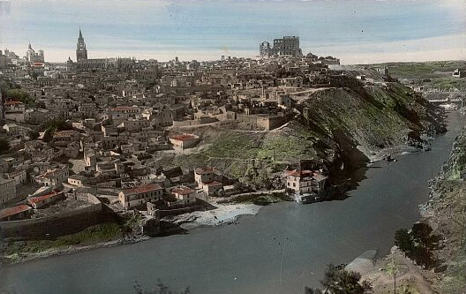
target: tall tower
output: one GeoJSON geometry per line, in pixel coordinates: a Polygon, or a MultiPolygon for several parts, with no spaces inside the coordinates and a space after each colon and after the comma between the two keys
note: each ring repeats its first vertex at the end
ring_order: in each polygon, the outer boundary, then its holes
{"type": "Polygon", "coordinates": [[[79,35],[77,45],[76,54],[76,58],[78,62],[81,60],[87,60],[87,52],[86,45],[84,41],[84,39],[82,35],[81,28],[79,31],[79,35]]]}

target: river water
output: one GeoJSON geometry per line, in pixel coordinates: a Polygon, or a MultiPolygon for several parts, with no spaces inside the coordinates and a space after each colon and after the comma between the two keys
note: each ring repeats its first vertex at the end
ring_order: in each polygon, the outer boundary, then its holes
{"type": "Polygon", "coordinates": [[[438,173],[443,162],[447,159],[453,142],[464,124],[464,118],[455,112],[449,116],[449,132],[435,139],[430,152],[409,154],[401,157],[397,162],[386,163],[382,162],[367,171],[366,176],[357,189],[349,193],[350,197],[344,200],[302,205],[291,203],[281,203],[265,207],[255,216],[244,216],[235,224],[212,228],[198,228],[185,235],[178,235],[152,239],[133,245],[99,249],[73,255],[54,257],[0,269],[0,290],[18,294],[93,293],[132,294],[135,279],[148,290],[160,279],[174,290],[180,290],[189,285],[193,294],[244,293],[304,293],[304,286],[317,286],[328,263],[340,264],[349,262],[366,250],[377,249],[381,255],[387,253],[392,245],[394,232],[399,228],[408,227],[419,218],[418,205],[428,199],[427,181],[438,173]]]}

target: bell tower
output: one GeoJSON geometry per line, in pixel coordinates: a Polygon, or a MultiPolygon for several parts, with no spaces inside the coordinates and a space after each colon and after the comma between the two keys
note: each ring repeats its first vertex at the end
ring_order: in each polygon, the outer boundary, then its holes
{"type": "Polygon", "coordinates": [[[87,60],[87,52],[86,45],[84,41],[84,39],[82,35],[81,29],[79,29],[79,35],[77,45],[76,54],[76,58],[78,62],[81,60],[87,60]]]}

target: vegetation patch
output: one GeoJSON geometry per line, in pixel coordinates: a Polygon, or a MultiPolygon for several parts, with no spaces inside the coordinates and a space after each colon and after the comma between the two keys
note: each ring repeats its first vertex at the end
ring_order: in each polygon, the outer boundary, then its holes
{"type": "Polygon", "coordinates": [[[78,245],[91,245],[103,242],[106,242],[118,239],[122,237],[122,232],[120,226],[115,223],[105,223],[89,227],[82,231],[77,233],[58,237],[52,240],[40,240],[18,241],[10,242],[7,246],[4,252],[6,256],[23,253],[37,253],[52,249],[66,248],[66,247],[78,245]]]}

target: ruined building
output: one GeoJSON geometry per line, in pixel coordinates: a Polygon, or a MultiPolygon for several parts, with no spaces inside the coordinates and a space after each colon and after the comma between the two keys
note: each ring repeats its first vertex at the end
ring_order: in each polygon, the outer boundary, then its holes
{"type": "Polygon", "coordinates": [[[302,52],[299,46],[299,37],[295,36],[285,36],[280,39],[274,39],[273,43],[273,47],[271,47],[269,42],[265,41],[260,44],[260,57],[267,57],[275,55],[281,55],[279,56],[287,55],[291,56],[296,57],[302,56],[302,52]]]}

